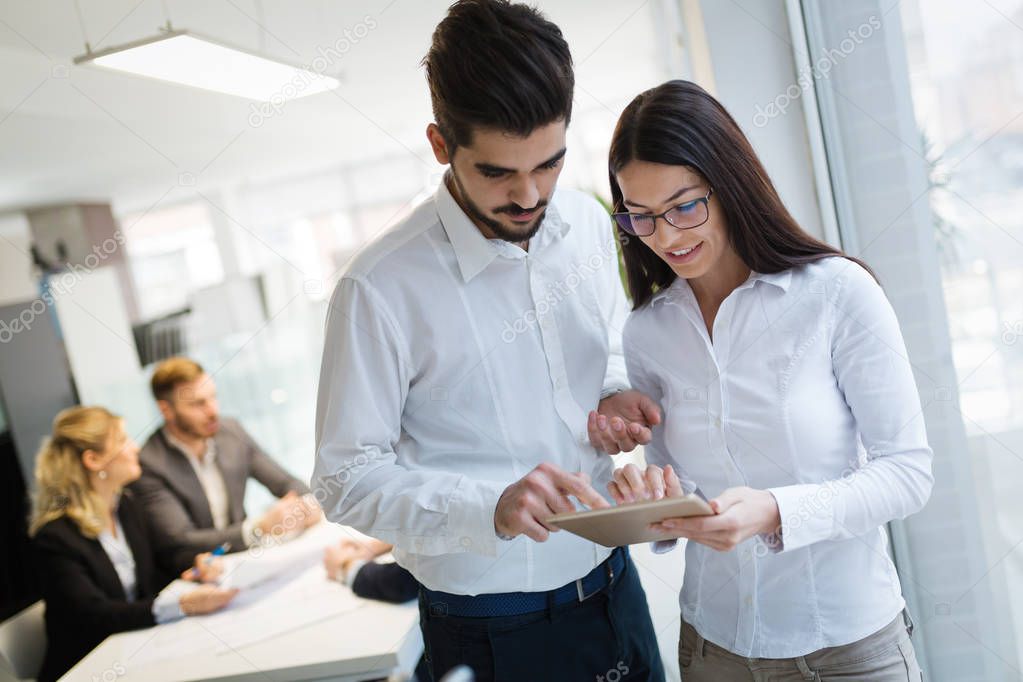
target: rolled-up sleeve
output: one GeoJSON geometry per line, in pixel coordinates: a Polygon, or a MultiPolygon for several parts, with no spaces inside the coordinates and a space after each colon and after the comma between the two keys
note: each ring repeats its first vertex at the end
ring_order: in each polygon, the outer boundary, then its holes
{"type": "Polygon", "coordinates": [[[493,521],[496,504],[506,485],[499,482],[475,480],[454,472],[411,470],[402,465],[397,451],[402,432],[401,419],[414,371],[405,337],[385,300],[368,281],[346,277],[336,286],[328,311],[316,413],[316,461],[312,481],[313,494],[331,521],[348,525],[412,554],[435,555],[472,551],[489,556],[496,555],[497,539],[493,521]]]}
{"type": "Polygon", "coordinates": [[[831,346],[835,377],[849,407],[866,454],[866,461],[841,477],[821,483],[793,485],[770,489],[778,503],[782,522],[782,551],[789,551],[824,540],[842,540],[863,535],[892,520],[901,519],[921,509],[929,497],[933,482],[931,467],[932,453],[927,441],[924,419],[912,370],[895,313],[879,285],[865,270],[853,264],[835,284],[841,285],[835,296],[831,346]]]}

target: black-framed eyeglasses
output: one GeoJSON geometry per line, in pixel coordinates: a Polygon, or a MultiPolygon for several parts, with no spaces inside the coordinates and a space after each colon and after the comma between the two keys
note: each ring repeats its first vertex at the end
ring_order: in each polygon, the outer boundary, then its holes
{"type": "Polygon", "coordinates": [[[642,237],[649,236],[655,232],[657,219],[662,218],[669,224],[678,229],[693,229],[705,223],[709,218],[709,200],[714,191],[711,187],[705,196],[684,202],[656,215],[626,212],[613,212],[612,216],[620,228],[631,235],[642,237]]]}

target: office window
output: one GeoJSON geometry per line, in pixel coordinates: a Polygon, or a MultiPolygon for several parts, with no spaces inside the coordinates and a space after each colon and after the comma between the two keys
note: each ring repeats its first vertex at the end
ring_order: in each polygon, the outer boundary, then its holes
{"type": "Polygon", "coordinates": [[[188,203],[128,214],[120,218],[121,229],[125,235],[131,272],[135,282],[139,299],[139,309],[143,320],[152,319],[187,307],[190,294],[196,290],[222,281],[224,276],[223,268],[206,205],[198,200],[188,203]]]}
{"type": "Polygon", "coordinates": [[[916,645],[929,680],[1018,680],[1023,667],[1019,654],[1023,617],[1023,503],[1016,489],[1023,476],[1023,305],[1018,297],[1023,278],[1023,219],[1017,209],[1023,197],[1023,3],[1016,0],[965,5],[947,0],[889,2],[854,0],[844,3],[800,3],[813,65],[829,64],[814,80],[843,245],[874,267],[899,317],[919,388],[934,458],[935,487],[925,510],[892,527],[895,559],[917,627],[916,645]]]}
{"type": "MultiPolygon", "coordinates": [[[[987,643],[997,671],[1015,679],[1022,669],[1023,619],[1023,505],[1017,486],[1023,474],[1023,286],[1023,189],[1023,2],[983,3],[969,7],[947,0],[902,3],[901,13],[906,38],[914,112],[923,138],[931,189],[928,197],[941,259],[941,274],[958,390],[958,408],[968,440],[968,456],[974,466],[974,493],[984,511],[979,517],[987,573],[976,578],[995,592],[995,606],[1013,627],[1002,630],[1003,639],[987,643]]],[[[973,634],[964,623],[965,635],[973,634]]]]}

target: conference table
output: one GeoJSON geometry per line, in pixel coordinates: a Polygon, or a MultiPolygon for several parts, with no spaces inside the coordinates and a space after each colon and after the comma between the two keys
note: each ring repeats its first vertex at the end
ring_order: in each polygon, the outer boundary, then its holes
{"type": "Polygon", "coordinates": [[[322,564],[322,549],[346,536],[356,536],[353,530],[322,522],[291,542],[278,546],[225,556],[225,581],[241,589],[231,604],[219,613],[194,617],[108,637],[61,679],[109,682],[160,682],[205,680],[230,681],[253,680],[305,680],[354,682],[394,676],[398,679],[409,677],[423,650],[416,604],[395,605],[357,598],[346,585],[328,579],[322,564]]]}

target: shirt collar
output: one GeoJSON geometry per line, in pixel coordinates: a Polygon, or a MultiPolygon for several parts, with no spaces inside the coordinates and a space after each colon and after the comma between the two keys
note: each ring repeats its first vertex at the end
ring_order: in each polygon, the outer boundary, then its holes
{"type": "MultiPolygon", "coordinates": [[[[187,455],[190,461],[200,465],[199,457],[185,444],[176,438],[164,427],[163,432],[168,442],[187,455]]],[[[216,458],[216,450],[214,438],[207,438],[206,443],[207,449],[204,457],[201,462],[203,464],[212,464],[216,458]]]]}
{"type": "MultiPolygon", "coordinates": [[[[659,290],[651,299],[651,304],[665,302],[685,300],[695,300],[695,296],[687,280],[678,276],[669,286],[659,290]]],[[[737,291],[755,286],[758,281],[778,288],[783,292],[787,292],[791,282],[792,274],[791,267],[780,272],[771,274],[752,272],[746,281],[735,290],[737,291]]]]}
{"type": "Polygon", "coordinates": [[[770,274],[760,273],[752,273],[749,279],[750,285],[757,281],[760,281],[778,288],[784,292],[788,292],[792,277],[792,268],[788,268],[779,272],[770,274]]]}
{"type": "MultiPolygon", "coordinates": [[[[523,257],[526,252],[503,240],[486,238],[458,204],[449,190],[445,179],[438,188],[435,199],[439,218],[451,244],[464,282],[469,282],[499,256],[512,257],[523,257]]],[[[530,251],[541,249],[555,237],[564,237],[571,227],[561,216],[552,200],[547,206],[541,227],[530,243],[530,251]]]]}

